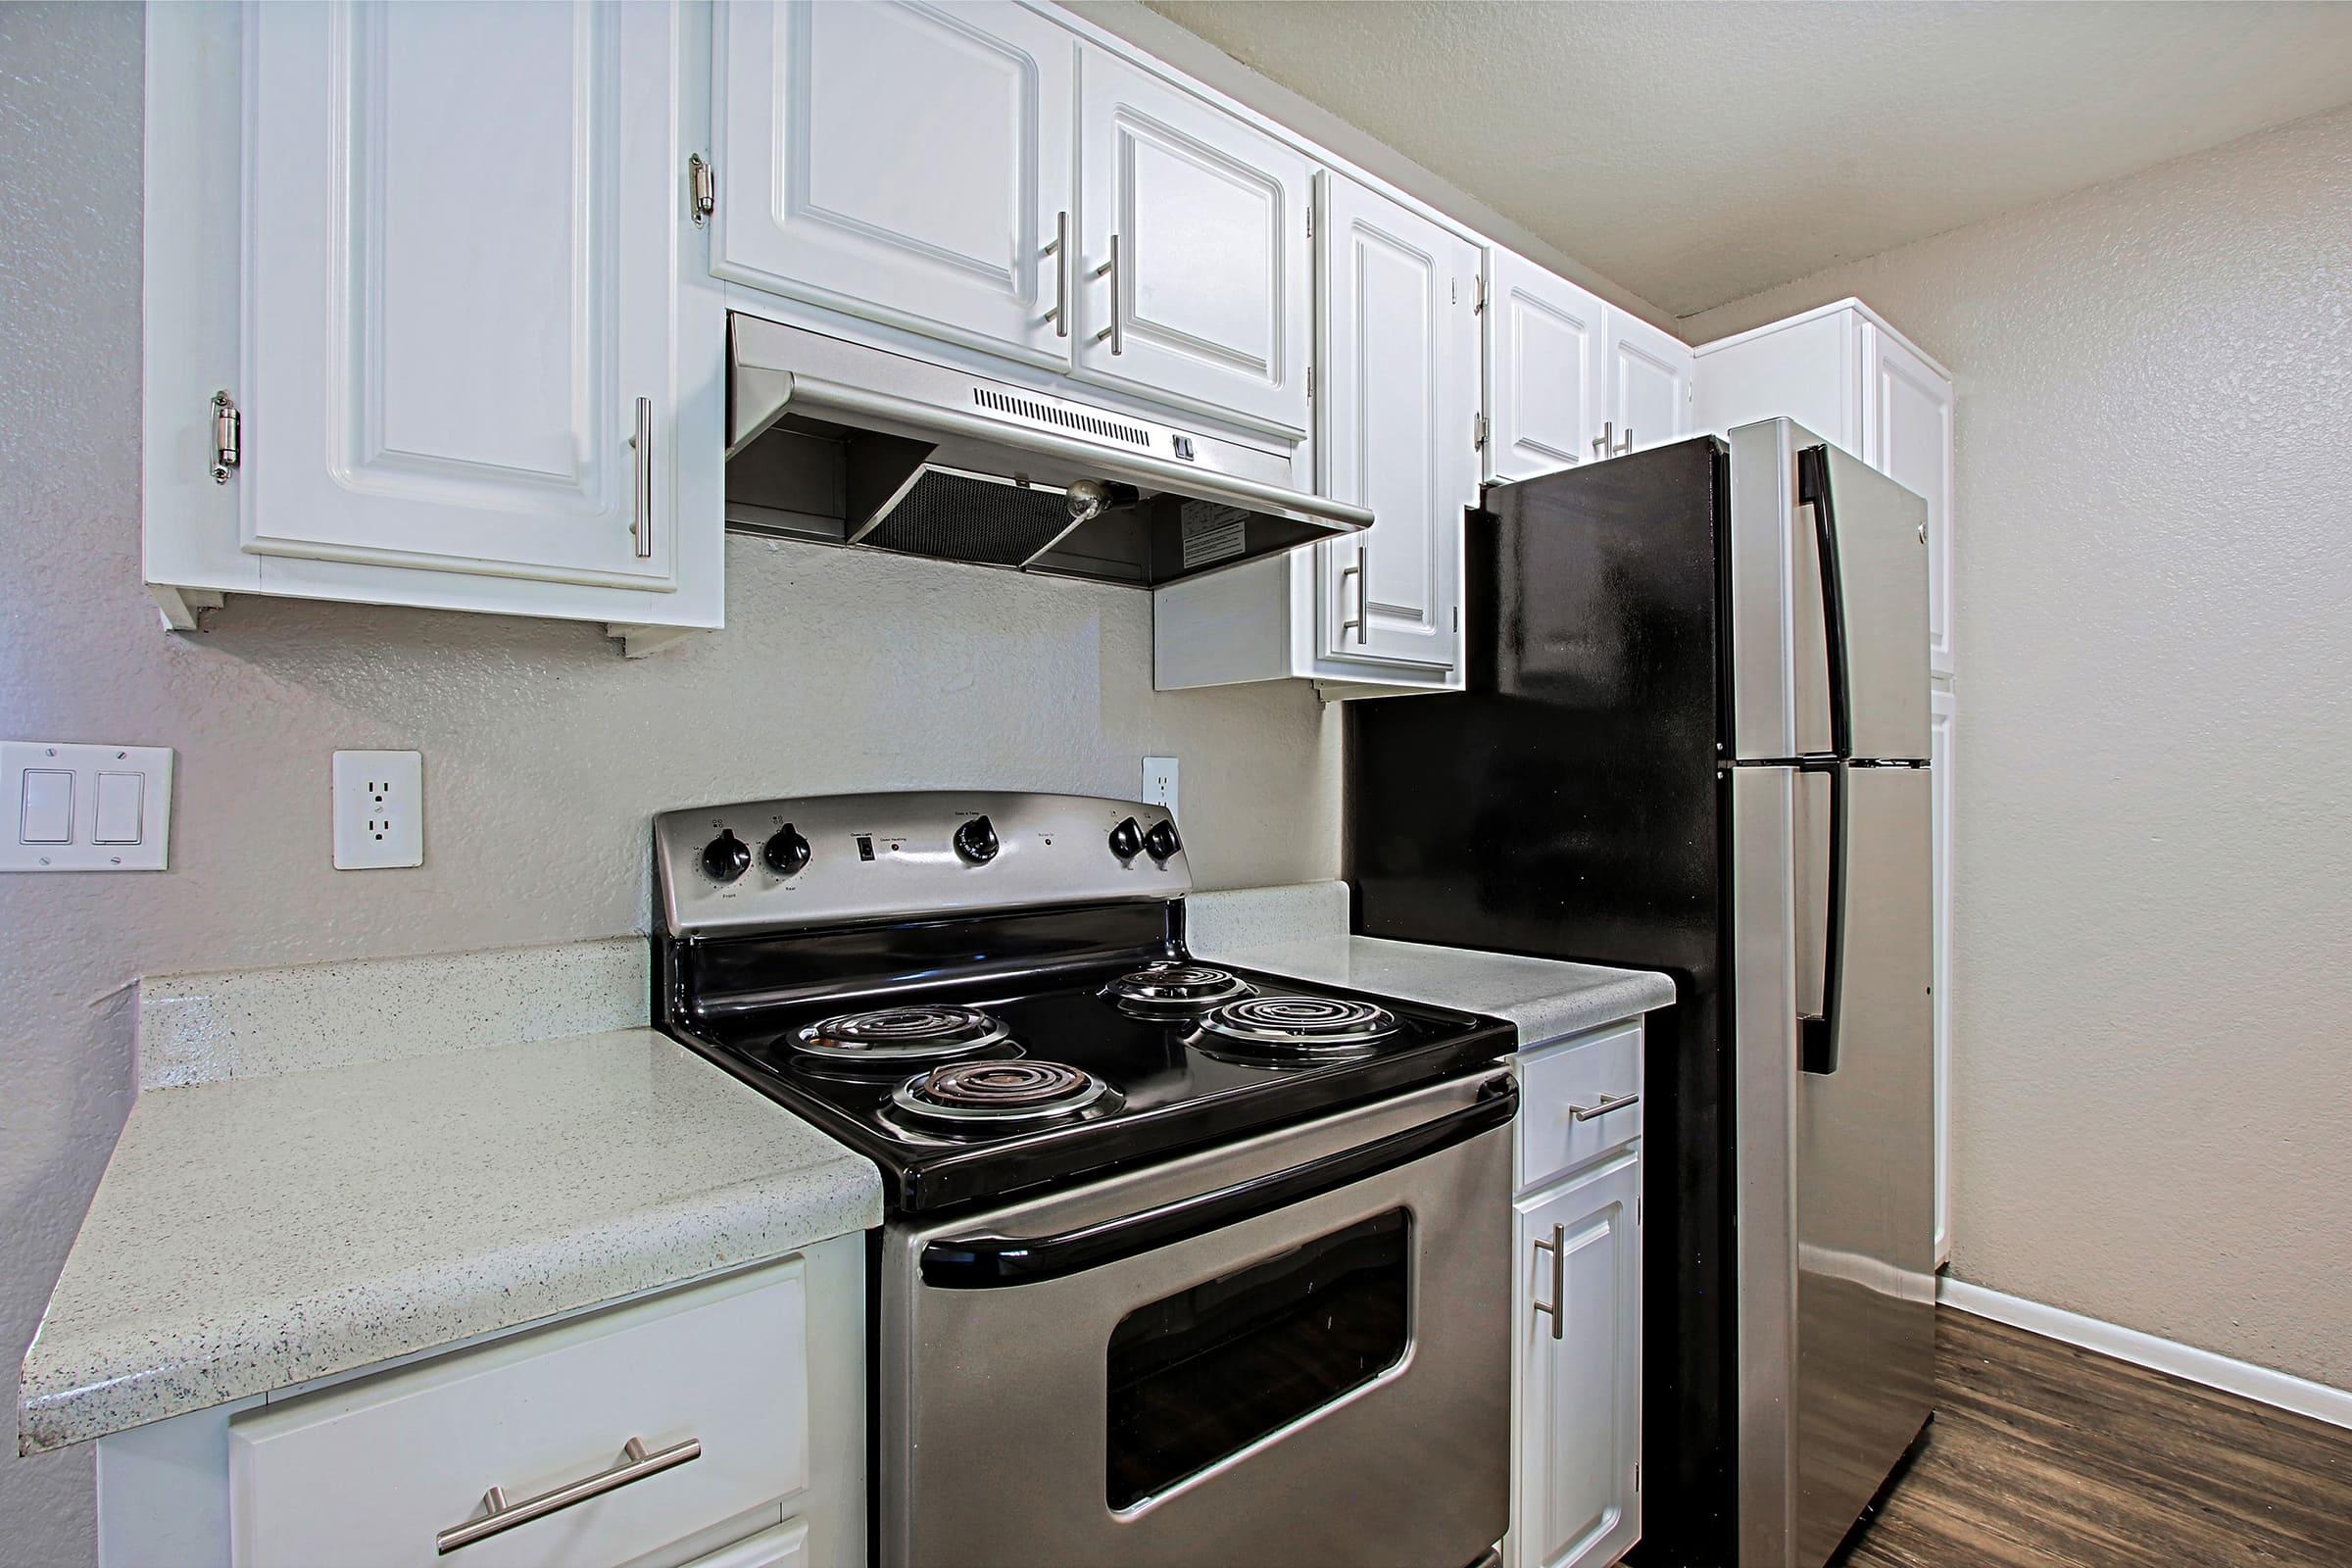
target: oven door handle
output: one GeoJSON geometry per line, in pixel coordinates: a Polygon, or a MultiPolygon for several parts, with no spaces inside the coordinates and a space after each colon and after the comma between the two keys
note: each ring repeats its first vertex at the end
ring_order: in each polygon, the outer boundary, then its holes
{"type": "Polygon", "coordinates": [[[920,1251],[921,1281],[928,1287],[947,1289],[988,1289],[1038,1283],[1063,1277],[1138,1255],[1304,1200],[1424,1157],[1509,1123],[1518,1108],[1518,1090],[1510,1074],[1489,1078],[1471,1104],[1354,1149],[1127,1215],[1045,1237],[1019,1238],[986,1235],[930,1242],[920,1251]]]}

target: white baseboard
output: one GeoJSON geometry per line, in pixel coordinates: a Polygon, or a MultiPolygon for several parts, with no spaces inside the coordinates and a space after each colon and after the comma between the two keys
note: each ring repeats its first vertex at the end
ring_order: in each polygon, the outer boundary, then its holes
{"type": "Polygon", "coordinates": [[[1938,1302],[2154,1370],[2352,1430],[2352,1392],[2340,1389],[1946,1276],[1937,1280],[1938,1302]]]}

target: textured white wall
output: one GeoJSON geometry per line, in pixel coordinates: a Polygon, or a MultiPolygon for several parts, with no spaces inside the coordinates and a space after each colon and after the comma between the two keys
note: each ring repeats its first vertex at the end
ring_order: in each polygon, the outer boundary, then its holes
{"type": "Polygon", "coordinates": [[[1698,343],[1851,294],[1869,301],[1951,368],[1957,380],[1956,607],[1959,716],[1954,884],[1954,1268],[1964,1279],[2341,1386],[2351,1386],[2352,1129],[2352,717],[2344,670],[2352,662],[2352,112],[2336,112],[1820,274],[1686,320],[1698,343]]]}
{"type": "MultiPolygon", "coordinates": [[[[0,1344],[11,1365],[28,1338],[126,1109],[132,1082],[125,986],[136,974],[557,941],[639,930],[649,910],[649,814],[674,805],[774,793],[956,785],[1135,794],[1145,753],[1179,756],[1191,859],[1203,886],[1329,878],[1337,871],[1338,729],[1307,691],[1285,685],[1159,696],[1151,689],[1151,599],[1139,592],[746,539],[729,543],[728,629],[682,651],[625,663],[595,628],[480,616],[239,599],[200,637],[167,636],[138,582],[141,18],[135,5],[0,6],[0,735],[168,744],[179,749],[170,873],[0,878],[0,1344]],[[343,747],[419,748],[425,755],[427,863],[419,870],[337,874],[329,866],[327,754],[343,747]]],[[[50,1567],[91,1559],[89,1454],[0,1460],[0,1562],[50,1567]]]]}

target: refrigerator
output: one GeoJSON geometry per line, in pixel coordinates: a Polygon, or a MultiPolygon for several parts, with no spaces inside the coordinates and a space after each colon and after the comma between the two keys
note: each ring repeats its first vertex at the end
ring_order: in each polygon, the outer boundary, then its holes
{"type": "Polygon", "coordinates": [[[1645,1025],[1642,1540],[1634,1561],[1814,1568],[1834,1554],[1924,1430],[1932,1411],[1934,1325],[1932,968],[1926,503],[1789,420],[1770,420],[1494,489],[1466,519],[1465,692],[1348,704],[1345,861],[1362,935],[1667,971],[1678,997],[1645,1025]]]}

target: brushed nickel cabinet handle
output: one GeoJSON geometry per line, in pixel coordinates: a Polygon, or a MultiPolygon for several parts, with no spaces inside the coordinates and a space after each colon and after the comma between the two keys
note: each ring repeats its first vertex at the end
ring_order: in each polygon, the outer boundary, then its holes
{"type": "Polygon", "coordinates": [[[1114,232],[1109,238],[1109,260],[1094,273],[1097,277],[1107,276],[1110,290],[1110,320],[1108,325],[1095,335],[1095,341],[1110,340],[1110,354],[1117,356],[1123,354],[1123,327],[1121,310],[1119,270],[1120,258],[1120,236],[1114,232]]]}
{"type": "Polygon", "coordinates": [[[1603,433],[1592,442],[1596,457],[1603,458],[1613,455],[1614,428],[1613,421],[1604,421],[1603,433]]]}
{"type": "Polygon", "coordinates": [[[653,556],[653,419],[651,399],[640,397],[635,402],[634,432],[630,442],[634,459],[632,523],[634,555],[642,560],[653,556]]]}
{"type": "Polygon", "coordinates": [[[1550,1335],[1556,1341],[1562,1339],[1564,1334],[1563,1291],[1564,1287],[1564,1225],[1554,1224],[1548,1241],[1539,1240],[1534,1243],[1534,1250],[1539,1254],[1547,1251],[1551,1254],[1551,1298],[1550,1302],[1535,1301],[1531,1303],[1535,1312],[1550,1315],[1550,1335]]]}
{"type": "Polygon", "coordinates": [[[1641,1097],[1637,1091],[1614,1099],[1604,1097],[1596,1105],[1587,1106],[1571,1103],[1568,1107],[1574,1120],[1581,1122],[1594,1119],[1638,1103],[1641,1097]]]}
{"type": "Polygon", "coordinates": [[[508,1502],[501,1487],[493,1486],[483,1494],[484,1515],[439,1532],[436,1537],[436,1555],[445,1554],[701,1457],[701,1440],[692,1437],[650,1453],[639,1439],[632,1437],[624,1446],[622,1462],[599,1473],[564,1485],[518,1502],[508,1502]]]}
{"type": "Polygon", "coordinates": [[[1635,436],[1633,428],[1629,425],[1624,432],[1620,443],[1616,449],[1614,455],[1629,455],[1634,449],[1635,436]]]}
{"type": "Polygon", "coordinates": [[[1339,584],[1341,608],[1346,609],[1348,602],[1348,583],[1351,576],[1355,582],[1355,615],[1342,621],[1340,628],[1344,638],[1351,630],[1354,634],[1354,640],[1359,647],[1368,642],[1368,590],[1365,583],[1364,553],[1360,550],[1353,564],[1342,568],[1339,584]]]}
{"type": "Polygon", "coordinates": [[[1055,336],[1066,339],[1069,335],[1068,214],[1066,210],[1057,214],[1055,238],[1048,245],[1047,252],[1056,258],[1055,304],[1047,317],[1055,323],[1055,336]]]}

